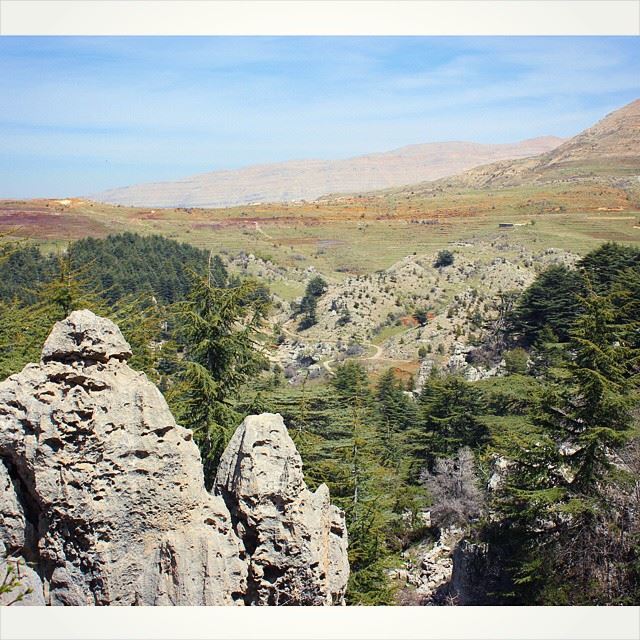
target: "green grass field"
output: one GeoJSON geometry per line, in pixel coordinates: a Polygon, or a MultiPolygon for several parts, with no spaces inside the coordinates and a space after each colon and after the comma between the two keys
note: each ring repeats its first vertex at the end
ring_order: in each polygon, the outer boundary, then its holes
{"type": "MultiPolygon", "coordinates": [[[[427,197],[423,194],[399,196],[390,193],[338,199],[328,202],[247,206],[228,209],[148,209],[113,206],[78,200],[67,206],[51,201],[0,202],[0,232],[13,231],[14,235],[32,239],[50,249],[86,235],[102,236],[127,230],[149,235],[156,233],[216,252],[235,254],[241,251],[270,259],[280,266],[305,268],[311,265],[329,278],[341,280],[345,274],[364,273],[385,269],[406,255],[434,253],[453,242],[475,239],[489,240],[507,238],[516,243],[541,249],[555,247],[582,254],[608,240],[632,244],[640,243],[640,209],[627,189],[597,182],[561,182],[556,184],[506,188],[498,191],[472,190],[446,191],[427,197]],[[499,223],[528,223],[524,226],[502,229],[499,223]]],[[[285,299],[301,294],[300,288],[286,283],[273,283],[285,299]]]]}

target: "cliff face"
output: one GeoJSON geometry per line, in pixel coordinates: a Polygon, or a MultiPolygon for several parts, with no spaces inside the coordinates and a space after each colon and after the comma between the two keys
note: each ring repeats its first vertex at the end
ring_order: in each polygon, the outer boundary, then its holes
{"type": "Polygon", "coordinates": [[[346,531],[342,514],[330,505],[326,487],[311,495],[302,480],[300,459],[279,415],[250,416],[239,429],[224,456],[218,483],[219,496],[205,491],[199,453],[190,431],[177,425],[162,395],[144,374],[133,371],[126,362],[131,350],[116,325],[87,311],[78,311],[56,324],[43,349],[42,359],[0,385],[0,554],[9,564],[19,562],[22,586],[33,588],[22,604],[101,605],[329,604],[342,602],[347,580],[346,531]],[[265,431],[271,435],[268,440],[247,437],[265,431]],[[277,573],[277,579],[270,588],[261,583],[277,573]]]}

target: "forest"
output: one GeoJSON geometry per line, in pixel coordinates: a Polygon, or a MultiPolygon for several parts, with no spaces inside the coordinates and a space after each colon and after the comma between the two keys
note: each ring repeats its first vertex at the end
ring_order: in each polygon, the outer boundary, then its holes
{"type": "MultiPolygon", "coordinates": [[[[268,319],[273,296],[261,281],[230,275],[223,258],[165,238],[128,233],[74,242],[60,254],[46,254],[36,246],[4,239],[0,256],[0,374],[3,379],[36,360],[53,323],[84,307],[115,320],[134,350],[131,366],[144,372],[160,387],[179,423],[193,430],[205,468],[205,481],[210,487],[223,449],[243,416],[264,411],[281,413],[302,456],[307,482],[313,488],[324,482],[347,518],[351,572],[347,600],[354,605],[419,604],[407,588],[401,589],[391,576],[407,549],[424,539],[436,540],[444,528],[458,527],[468,544],[490,550],[483,555],[483,587],[476,604],[576,605],[637,604],[640,600],[640,438],[638,419],[638,385],[640,370],[640,250],[609,242],[588,253],[573,267],[554,265],[541,271],[532,284],[505,304],[503,322],[491,322],[490,338],[475,347],[474,357],[481,358],[489,350],[504,358],[506,375],[472,382],[434,368],[418,394],[390,369],[374,379],[356,358],[340,364],[331,378],[291,385],[269,357],[278,337],[268,319]]],[[[314,324],[316,299],[324,294],[320,281],[311,279],[300,310],[302,324],[314,324]]],[[[452,604],[443,590],[439,604],[452,604]]]]}

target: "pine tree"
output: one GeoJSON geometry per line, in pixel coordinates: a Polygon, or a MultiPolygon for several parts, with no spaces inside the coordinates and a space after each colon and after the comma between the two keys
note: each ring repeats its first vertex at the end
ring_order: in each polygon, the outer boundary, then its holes
{"type": "Polygon", "coordinates": [[[510,329],[513,334],[521,335],[526,345],[536,341],[544,327],[549,326],[562,342],[568,340],[570,327],[580,311],[578,295],[583,291],[584,285],[580,273],[562,265],[553,265],[540,274],[533,283],[522,293],[510,317],[510,329]]]}
{"type": "Polygon", "coordinates": [[[436,458],[448,457],[460,449],[467,446],[475,448],[486,442],[488,435],[486,426],[480,418],[486,411],[486,404],[482,393],[477,387],[458,376],[445,375],[441,376],[435,373],[426,381],[419,399],[419,428],[413,433],[414,445],[415,471],[420,472],[420,464],[432,467],[436,458]]]}
{"type": "Polygon", "coordinates": [[[577,266],[585,275],[590,284],[598,294],[607,294],[614,282],[619,279],[621,273],[629,270],[638,272],[640,268],[640,250],[635,247],[621,245],[609,242],[604,244],[592,251],[579,261],[577,266]]]}
{"type": "Polygon", "coordinates": [[[323,295],[327,288],[327,284],[325,280],[318,275],[309,281],[305,290],[305,294],[300,303],[299,309],[299,313],[302,317],[298,325],[299,330],[303,330],[309,328],[317,323],[316,311],[317,307],[317,300],[323,295]]]}
{"type": "Polygon", "coordinates": [[[0,304],[0,375],[6,376],[21,370],[27,363],[39,361],[42,347],[54,324],[68,316],[74,310],[86,308],[106,316],[108,310],[103,301],[89,289],[84,276],[84,272],[72,269],[69,254],[63,254],[58,257],[58,273],[55,278],[34,288],[31,293],[36,303],[29,305],[24,305],[17,299],[8,304],[0,304]]]}
{"type": "Polygon", "coordinates": [[[362,365],[350,362],[337,369],[333,382],[342,405],[342,428],[345,434],[341,440],[333,442],[334,457],[345,483],[331,492],[345,510],[349,535],[349,557],[351,569],[347,598],[351,604],[375,605],[391,603],[393,592],[385,572],[390,554],[388,543],[393,516],[393,485],[397,483],[391,470],[383,464],[383,446],[376,426],[372,395],[368,385],[368,377],[362,365]]]}
{"type": "Polygon", "coordinates": [[[571,333],[571,346],[575,356],[570,366],[569,391],[572,395],[566,398],[563,412],[552,413],[561,429],[565,432],[569,446],[576,450],[565,457],[572,470],[572,488],[590,494],[599,491],[599,484],[611,466],[609,453],[626,442],[630,435],[633,421],[631,412],[635,401],[634,395],[637,379],[633,374],[632,368],[639,355],[638,349],[630,345],[625,331],[616,321],[616,311],[609,296],[602,296],[593,292],[580,300],[584,310],[571,333]]]}
{"type": "Polygon", "coordinates": [[[135,296],[122,296],[107,312],[108,317],[116,323],[131,346],[132,356],[128,362],[131,367],[144,372],[155,382],[159,382],[161,374],[159,368],[162,354],[161,345],[161,328],[167,311],[155,302],[154,298],[147,295],[137,295],[135,296]]]}

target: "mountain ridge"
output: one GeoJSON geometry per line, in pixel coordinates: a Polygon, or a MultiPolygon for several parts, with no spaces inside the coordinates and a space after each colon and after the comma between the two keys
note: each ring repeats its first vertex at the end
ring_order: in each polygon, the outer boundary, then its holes
{"type": "Polygon", "coordinates": [[[437,142],[408,145],[384,152],[376,152],[339,160],[308,159],[252,165],[244,168],[196,174],[179,180],[144,183],[112,189],[89,195],[91,199],[101,202],[131,206],[176,207],[222,207],[264,202],[289,202],[299,200],[313,200],[327,193],[340,193],[386,189],[454,175],[472,167],[496,160],[529,157],[552,149],[563,143],[564,139],[552,136],[542,136],[513,143],[489,144],[459,141],[437,142]]]}
{"type": "Polygon", "coordinates": [[[563,179],[579,179],[601,174],[612,176],[625,176],[632,172],[640,172],[640,98],[606,115],[594,124],[556,147],[537,156],[528,158],[500,161],[477,166],[455,176],[409,185],[399,192],[416,191],[445,186],[459,188],[489,188],[519,186],[526,183],[563,179]]]}

